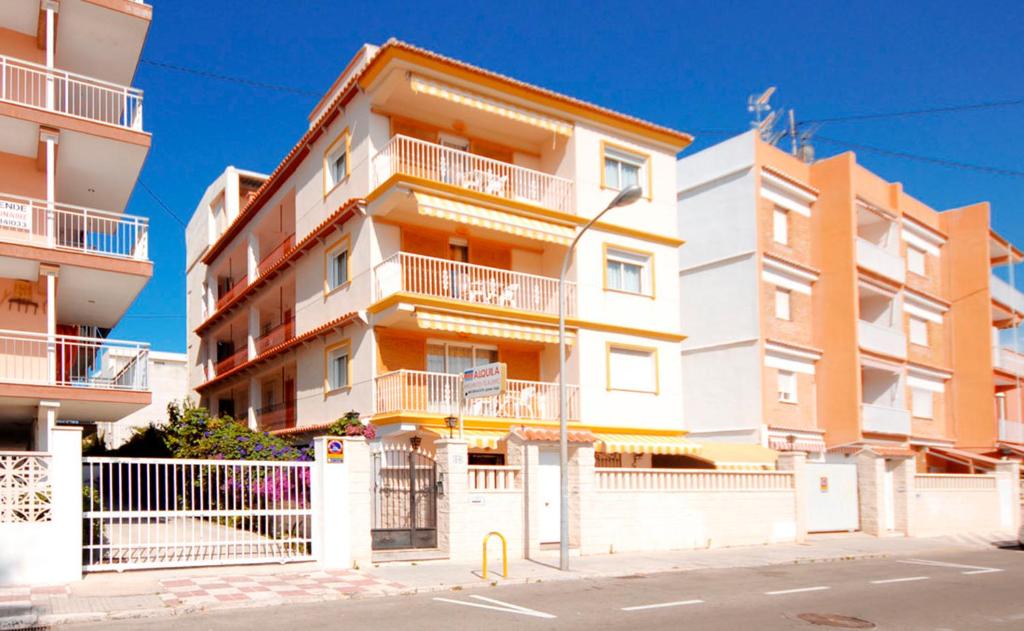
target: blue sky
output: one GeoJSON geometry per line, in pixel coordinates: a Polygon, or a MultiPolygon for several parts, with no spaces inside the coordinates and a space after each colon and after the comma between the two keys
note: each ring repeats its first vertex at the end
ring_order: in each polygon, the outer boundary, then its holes
{"type": "MultiPolygon", "coordinates": [[[[795,108],[798,120],[1024,98],[1021,70],[1024,66],[1024,9],[1019,2],[987,2],[984,9],[953,2],[713,2],[655,3],[531,2],[421,3],[252,0],[152,0],[154,19],[142,58],[321,93],[327,88],[362,42],[381,43],[391,36],[548,88],[697,135],[688,153],[726,138],[718,130],[744,131],[748,127],[747,94],[777,85],[775,105],[795,108]]],[[[315,97],[263,89],[200,77],[141,63],[134,84],[145,91],[145,122],[155,139],[140,179],[186,222],[209,182],[228,164],[269,173],[303,132],[315,97]]],[[[827,124],[818,132],[821,137],[968,163],[1024,171],[1024,106],[924,116],[827,124]]],[[[155,350],[185,350],[183,229],[139,186],[127,212],[151,217],[154,277],[112,336],[151,342],[155,350]]],[[[858,151],[858,160],[886,178],[903,182],[908,192],[940,210],[980,200],[992,201],[995,228],[1017,244],[1024,244],[1024,179],[943,167],[858,151]]],[[[843,147],[818,143],[818,156],[837,154],[843,147]]]]}

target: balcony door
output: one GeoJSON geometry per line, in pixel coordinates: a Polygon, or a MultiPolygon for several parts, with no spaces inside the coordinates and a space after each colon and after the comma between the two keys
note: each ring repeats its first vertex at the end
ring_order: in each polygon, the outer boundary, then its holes
{"type": "Polygon", "coordinates": [[[464,344],[436,341],[429,341],[427,347],[426,368],[429,373],[450,375],[454,377],[431,377],[432,385],[428,389],[428,403],[430,411],[447,414],[452,412],[452,405],[457,410],[460,380],[463,372],[474,367],[498,361],[498,351],[496,346],[464,344]]]}

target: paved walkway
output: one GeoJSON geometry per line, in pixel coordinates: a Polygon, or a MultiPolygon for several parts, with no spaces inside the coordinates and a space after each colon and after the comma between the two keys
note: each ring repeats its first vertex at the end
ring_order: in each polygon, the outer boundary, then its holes
{"type": "MultiPolygon", "coordinates": [[[[510,563],[508,580],[492,574],[487,583],[481,579],[479,565],[443,561],[384,564],[365,570],[323,570],[312,564],[245,566],[90,574],[81,582],[65,586],[0,588],[0,630],[78,622],[186,614],[191,612],[234,607],[256,607],[480,587],[488,585],[635,575],[700,569],[754,567],[916,555],[942,551],[986,548],[1009,539],[1005,534],[935,539],[877,538],[854,534],[814,536],[807,543],[658,553],[602,555],[572,558],[570,572],[559,572],[557,551],[545,552],[536,560],[516,560],[510,563]]],[[[493,559],[490,567],[500,569],[500,559],[493,559]]]]}

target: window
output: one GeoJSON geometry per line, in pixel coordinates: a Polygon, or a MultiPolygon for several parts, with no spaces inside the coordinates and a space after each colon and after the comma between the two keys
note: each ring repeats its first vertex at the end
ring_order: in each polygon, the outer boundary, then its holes
{"type": "Polygon", "coordinates": [[[349,175],[351,166],[349,158],[350,146],[350,135],[347,128],[328,148],[324,156],[324,196],[335,187],[349,175]]]}
{"type": "Polygon", "coordinates": [[[791,312],[790,308],[791,290],[780,288],[775,288],[775,317],[782,320],[791,320],[791,312]]]}
{"type": "Polygon", "coordinates": [[[773,237],[774,241],[783,245],[788,244],[788,211],[779,207],[775,207],[773,211],[773,237]]]}
{"type": "Polygon", "coordinates": [[[330,391],[348,387],[350,384],[350,378],[349,353],[350,347],[348,343],[344,342],[327,350],[327,389],[330,391]]]}
{"type": "Polygon", "coordinates": [[[658,393],[658,381],[657,354],[655,349],[632,347],[620,347],[609,345],[607,349],[607,369],[608,389],[658,393]]]}
{"type": "Polygon", "coordinates": [[[921,388],[911,388],[912,400],[912,416],[919,418],[933,419],[933,412],[934,396],[932,391],[921,388]]]}
{"type": "Polygon", "coordinates": [[[603,149],[603,164],[604,168],[602,186],[617,190],[621,190],[633,185],[637,185],[645,188],[644,193],[649,197],[650,191],[646,189],[646,171],[648,158],[644,156],[635,154],[613,147],[605,145],[603,149]]]}
{"type": "Polygon", "coordinates": [[[456,344],[441,342],[427,342],[427,371],[436,373],[459,374],[468,369],[485,364],[493,363],[498,361],[498,351],[496,347],[490,346],[463,344],[456,344]]]}
{"type": "Polygon", "coordinates": [[[795,372],[784,370],[778,370],[778,391],[779,401],[787,403],[797,403],[797,378],[795,372]]]}
{"type": "Polygon", "coordinates": [[[910,315],[909,319],[910,341],[913,344],[923,346],[928,346],[928,331],[927,322],[924,320],[910,315]]]}
{"type": "Polygon", "coordinates": [[[349,239],[347,235],[327,248],[325,255],[325,292],[330,292],[350,281],[349,258],[349,239]]]}
{"type": "Polygon", "coordinates": [[[907,245],[907,270],[918,275],[924,276],[926,273],[926,252],[923,250],[912,245],[907,245]]]}
{"type": "Polygon", "coordinates": [[[653,294],[650,269],[651,254],[609,248],[605,248],[605,265],[606,269],[605,284],[605,289],[641,294],[653,294]]]}

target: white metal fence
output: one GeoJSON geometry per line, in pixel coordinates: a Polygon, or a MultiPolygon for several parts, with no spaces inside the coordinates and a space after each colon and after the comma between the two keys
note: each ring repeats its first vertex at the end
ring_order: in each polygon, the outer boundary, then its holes
{"type": "Polygon", "coordinates": [[[55,204],[50,210],[47,201],[0,193],[0,208],[6,220],[0,224],[0,240],[22,242],[34,245],[137,260],[148,260],[148,219],[144,217],[113,213],[65,204],[55,204]]]}
{"type": "Polygon", "coordinates": [[[638,491],[740,491],[746,490],[767,491],[790,491],[795,488],[794,475],[788,472],[739,472],[707,471],[687,469],[596,468],[596,486],[599,491],[617,491],[621,490],[638,491]]]}
{"type": "Polygon", "coordinates": [[[0,452],[0,523],[46,522],[51,520],[51,502],[52,496],[49,478],[50,455],[42,452],[0,452]]]}
{"type": "MultiPolygon", "coordinates": [[[[462,375],[421,371],[399,370],[376,377],[376,413],[403,412],[414,412],[444,414],[459,414],[462,375]]],[[[501,396],[472,399],[463,406],[462,413],[468,416],[502,418],[544,420],[557,420],[559,411],[559,392],[557,383],[542,382],[508,379],[506,393],[501,396]]],[[[568,419],[574,421],[579,419],[579,386],[572,385],[567,387],[568,401],[568,419]]]]}
{"type": "Polygon", "coordinates": [[[571,180],[402,135],[395,135],[372,160],[374,186],[379,186],[397,173],[438,182],[499,197],[525,202],[568,213],[575,213],[574,182],[571,180]]]}
{"type": "Polygon", "coordinates": [[[116,390],[143,391],[148,390],[148,365],[149,345],[137,342],[59,335],[50,338],[44,333],[4,330],[0,330],[0,381],[38,385],[54,385],[116,390]]]}
{"type": "Polygon", "coordinates": [[[310,463],[297,462],[241,461],[88,457],[83,459],[83,477],[85,484],[83,561],[85,570],[117,570],[143,568],[302,561],[312,559],[312,500],[310,492],[310,463]]]}
{"type": "Polygon", "coordinates": [[[141,90],[119,85],[5,56],[0,56],[0,99],[32,107],[54,111],[67,115],[134,130],[143,130],[143,94],[141,90]]]}
{"type": "MultiPolygon", "coordinates": [[[[375,301],[399,291],[452,299],[478,304],[485,304],[554,315],[558,314],[558,279],[407,253],[399,252],[389,257],[374,268],[375,301]]],[[[575,316],[576,283],[566,282],[566,316],[575,316]]]]}

